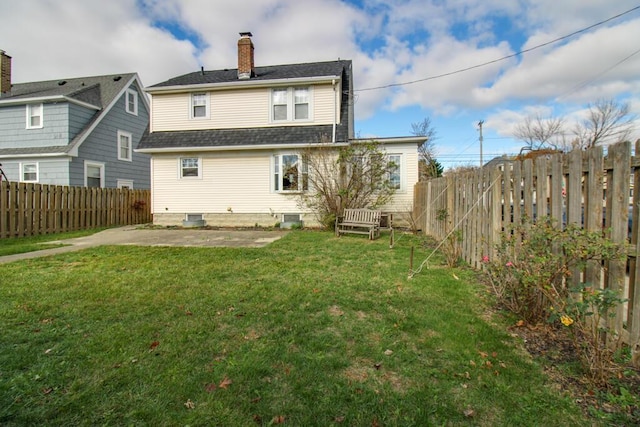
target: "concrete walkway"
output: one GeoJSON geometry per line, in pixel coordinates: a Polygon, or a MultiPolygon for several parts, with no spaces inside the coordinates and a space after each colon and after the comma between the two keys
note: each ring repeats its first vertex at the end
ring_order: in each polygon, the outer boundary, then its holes
{"type": "Polygon", "coordinates": [[[62,243],[68,246],[0,257],[0,264],[5,263],[75,251],[97,246],[108,245],[166,246],[201,247],[262,247],[281,238],[289,232],[277,230],[270,231],[260,230],[217,230],[195,229],[147,229],[136,226],[126,226],[107,230],[88,236],[63,240],[52,241],[47,243],[62,243]]]}

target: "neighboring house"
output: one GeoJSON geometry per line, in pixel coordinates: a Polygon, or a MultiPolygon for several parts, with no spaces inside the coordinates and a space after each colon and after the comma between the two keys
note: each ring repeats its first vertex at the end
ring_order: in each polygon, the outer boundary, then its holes
{"type": "Polygon", "coordinates": [[[9,181],[72,186],[103,187],[123,187],[141,189],[150,188],[150,166],[149,155],[134,151],[148,126],[149,120],[149,103],[136,73],[75,78],[15,84],[11,83],[11,58],[0,50],[0,163],[9,181]]]}
{"type": "MultiPolygon", "coordinates": [[[[297,203],[300,193],[313,190],[306,187],[301,152],[322,142],[343,146],[355,142],[354,131],[352,63],[348,60],[259,67],[254,66],[254,47],[250,33],[242,33],[238,45],[238,68],[213,71],[200,70],[145,88],[151,99],[150,132],[144,136],[138,148],[139,152],[151,154],[152,208],[154,223],[161,225],[179,225],[184,221],[202,221],[213,226],[272,226],[279,222],[293,222],[301,220],[307,225],[316,224],[316,218],[297,203]]],[[[398,187],[394,202],[384,210],[406,213],[411,211],[414,185],[418,179],[418,145],[425,141],[425,137],[379,138],[391,160],[399,164],[399,169],[391,179],[398,187]]]]}

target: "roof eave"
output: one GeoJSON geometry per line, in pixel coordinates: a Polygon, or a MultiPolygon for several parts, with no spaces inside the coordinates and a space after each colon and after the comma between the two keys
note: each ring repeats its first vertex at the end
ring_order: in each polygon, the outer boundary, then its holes
{"type": "Polygon", "coordinates": [[[144,91],[152,95],[158,93],[167,93],[188,92],[196,90],[215,90],[234,89],[248,87],[266,87],[283,86],[295,84],[310,83],[310,84],[329,83],[341,80],[341,75],[330,75],[326,76],[305,77],[293,78],[274,79],[262,80],[240,80],[229,82],[201,84],[183,85],[178,85],[159,87],[147,87],[144,91]]]}
{"type": "MultiPolygon", "coordinates": [[[[283,149],[306,149],[320,146],[318,143],[305,143],[301,144],[268,144],[252,145],[230,146],[189,147],[148,148],[134,149],[135,152],[150,154],[163,154],[178,153],[209,152],[232,151],[268,150],[283,149]]],[[[322,146],[325,147],[328,145],[338,147],[347,146],[348,142],[338,142],[334,143],[330,143],[322,146]]]]}
{"type": "Polygon", "coordinates": [[[43,103],[52,102],[68,102],[72,103],[91,109],[99,110],[102,109],[98,106],[74,99],[67,96],[61,95],[55,95],[53,96],[47,96],[37,97],[8,99],[4,100],[0,100],[0,106],[16,105],[20,105],[39,102],[43,103]]]}

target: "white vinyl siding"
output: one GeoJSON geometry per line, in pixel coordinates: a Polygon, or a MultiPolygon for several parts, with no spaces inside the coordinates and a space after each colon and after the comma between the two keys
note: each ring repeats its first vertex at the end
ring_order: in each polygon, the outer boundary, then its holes
{"type": "MultiPolygon", "coordinates": [[[[222,90],[209,92],[209,117],[205,119],[192,120],[190,111],[191,105],[191,93],[169,94],[156,94],[152,96],[152,131],[171,131],[209,129],[218,129],[281,126],[282,122],[271,122],[270,118],[271,100],[271,88],[250,88],[239,90],[222,90]]],[[[313,98],[310,103],[312,110],[309,114],[313,119],[304,121],[292,122],[298,125],[332,124],[334,119],[334,107],[340,112],[339,87],[336,91],[338,100],[334,100],[334,93],[332,85],[314,85],[309,95],[313,98]]],[[[339,112],[335,116],[339,122],[340,117],[339,112]]]]}
{"type": "MultiPolygon", "coordinates": [[[[157,155],[153,157],[152,166],[154,187],[153,194],[153,212],[162,213],[228,213],[228,208],[232,208],[233,213],[266,213],[301,212],[294,194],[284,194],[275,192],[273,152],[239,152],[204,153],[200,154],[202,173],[202,179],[180,179],[178,169],[180,155],[157,155]]],[[[418,181],[417,166],[418,155],[416,144],[395,144],[389,148],[389,152],[402,156],[401,177],[403,188],[394,195],[394,201],[384,209],[399,212],[408,212],[413,204],[413,186],[418,181]]]]}

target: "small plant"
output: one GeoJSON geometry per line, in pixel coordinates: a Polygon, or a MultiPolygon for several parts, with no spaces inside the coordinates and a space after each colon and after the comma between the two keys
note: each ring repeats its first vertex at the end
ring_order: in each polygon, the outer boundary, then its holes
{"type": "Polygon", "coordinates": [[[448,212],[444,209],[437,211],[436,217],[438,221],[443,221],[446,235],[445,239],[441,246],[441,250],[445,258],[447,266],[452,267],[456,267],[460,260],[462,252],[461,246],[462,238],[462,234],[461,230],[452,230],[452,226],[450,221],[448,212]]]}
{"type": "Polygon", "coordinates": [[[611,371],[617,342],[614,331],[607,326],[608,319],[615,314],[615,309],[624,302],[619,295],[609,289],[595,289],[584,284],[570,289],[567,284],[573,271],[582,269],[589,260],[600,261],[611,261],[623,256],[625,247],[603,237],[601,233],[586,231],[576,225],[569,225],[563,230],[556,226],[550,218],[534,223],[525,220],[522,225],[504,233],[493,260],[486,254],[483,259],[488,280],[499,302],[527,323],[551,322],[569,330],[582,362],[594,383],[603,384],[611,371]]]}
{"type": "Polygon", "coordinates": [[[146,205],[146,202],[143,200],[137,200],[133,202],[132,207],[135,210],[139,211],[144,209],[146,205]]]}
{"type": "Polygon", "coordinates": [[[559,301],[562,305],[558,307],[553,307],[549,318],[550,322],[559,322],[570,331],[575,347],[579,354],[583,365],[588,371],[591,380],[600,385],[605,385],[611,373],[617,370],[615,362],[616,350],[619,346],[619,337],[613,329],[608,326],[609,319],[615,316],[615,309],[626,301],[611,289],[595,289],[584,284],[571,289],[571,297],[564,301],[559,301]]]}

